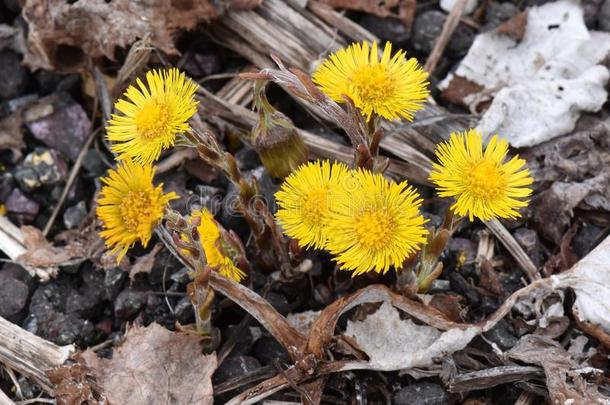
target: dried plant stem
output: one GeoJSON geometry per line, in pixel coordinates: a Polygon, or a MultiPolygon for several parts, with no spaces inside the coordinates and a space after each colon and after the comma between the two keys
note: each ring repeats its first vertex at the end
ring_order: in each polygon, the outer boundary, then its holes
{"type": "Polygon", "coordinates": [[[99,133],[99,129],[98,129],[91,132],[87,140],[81,149],[77,158],[72,167],[67,181],[62,191],[62,193],[58,202],[55,206],[51,215],[42,232],[44,236],[47,236],[64,204],[71,188],[75,181],[79,172],[85,156],[97,134],[99,133]]]}
{"type": "MultiPolygon", "coordinates": [[[[0,215],[0,251],[4,252],[9,258],[19,264],[19,257],[26,252],[23,236],[21,230],[17,227],[6,217],[0,215]]],[[[34,277],[39,277],[41,281],[49,280],[50,277],[56,275],[57,269],[52,267],[46,268],[28,266],[24,265],[24,269],[34,277]]]]}
{"type": "Polygon", "coordinates": [[[535,265],[519,244],[503,225],[497,220],[485,221],[485,224],[506,248],[524,271],[530,281],[535,281],[541,277],[535,265]]]}
{"type": "MultiPolygon", "coordinates": [[[[306,9],[293,3],[280,0],[266,0],[259,8],[246,12],[230,12],[211,29],[220,31],[214,38],[222,38],[222,45],[227,46],[247,59],[261,69],[271,67],[272,63],[268,55],[273,53],[289,66],[298,68],[309,73],[313,67],[312,61],[316,60],[352,41],[376,41],[376,37],[343,15],[318,2],[309,1],[306,9]]],[[[463,130],[469,123],[467,119],[434,120],[423,132],[410,125],[391,123],[384,124],[387,135],[380,143],[381,149],[401,158],[416,170],[424,172],[431,168],[426,161],[426,153],[433,153],[433,144],[449,136],[450,132],[463,130]],[[423,142],[428,136],[434,142],[423,142]]],[[[416,115],[416,122],[431,117],[446,116],[446,111],[432,103],[428,103],[416,115]]],[[[251,87],[247,82],[241,86],[251,87]]],[[[328,120],[323,114],[320,119],[328,120]]]]}
{"type": "Polygon", "coordinates": [[[36,382],[39,386],[52,395],[54,388],[47,376],[47,371],[60,366],[66,361],[75,350],[74,345],[64,346],[58,346],[39,337],[0,317],[0,362],[10,368],[20,373],[36,382]]]}
{"type": "Polygon", "coordinates": [[[263,298],[251,290],[244,286],[217,274],[218,273],[212,271],[209,282],[211,287],[225,295],[253,316],[281,344],[285,347],[290,355],[294,356],[303,350],[306,342],[305,337],[293,328],[284,317],[280,314],[263,298]]]}
{"type": "Polygon", "coordinates": [[[200,158],[224,173],[227,177],[239,190],[239,203],[238,208],[252,231],[263,266],[279,268],[285,276],[290,277],[292,270],[287,249],[287,242],[277,230],[274,219],[265,202],[259,198],[256,181],[248,181],[242,175],[234,156],[227,152],[223,151],[215,137],[204,125],[198,116],[194,117],[192,130],[188,135],[199,153],[200,158]],[[264,259],[270,256],[267,252],[273,252],[272,263],[264,259]]]}
{"type": "Polygon", "coordinates": [[[15,405],[15,403],[3,392],[5,391],[0,390],[0,405],[15,405]]]}
{"type": "Polygon", "coordinates": [[[429,56],[423,69],[431,73],[433,73],[447,45],[459,23],[468,0],[457,0],[454,4],[444,24],[440,35],[436,41],[432,51],[429,56]]]}

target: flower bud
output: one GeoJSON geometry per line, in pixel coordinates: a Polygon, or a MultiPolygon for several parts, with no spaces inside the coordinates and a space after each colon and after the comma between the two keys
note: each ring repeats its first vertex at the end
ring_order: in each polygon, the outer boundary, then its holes
{"type": "Polygon", "coordinates": [[[253,145],[260,157],[263,164],[272,176],[283,179],[299,166],[307,161],[307,149],[300,135],[289,118],[271,106],[265,96],[265,85],[258,82],[255,86],[255,104],[259,114],[259,120],[252,132],[252,139],[253,145]]]}

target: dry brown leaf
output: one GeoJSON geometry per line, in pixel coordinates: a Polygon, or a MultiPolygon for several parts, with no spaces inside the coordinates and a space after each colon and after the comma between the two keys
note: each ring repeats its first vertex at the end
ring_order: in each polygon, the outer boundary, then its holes
{"type": "MultiPolygon", "coordinates": [[[[78,361],[73,364],[66,364],[47,372],[49,379],[55,385],[53,392],[56,401],[58,405],[78,405],[82,404],[95,405],[106,405],[105,399],[100,395],[98,387],[89,369],[78,361]]],[[[80,359],[80,355],[76,355],[75,359],[80,359]]]]}
{"type": "MultiPolygon", "coordinates": [[[[150,34],[152,45],[169,54],[177,54],[173,41],[175,34],[180,30],[191,30],[202,22],[208,22],[222,14],[224,10],[215,6],[216,2],[205,0],[160,0],[156,1],[128,0],[80,0],[71,3],[64,0],[27,0],[22,13],[28,24],[28,51],[23,62],[32,69],[42,68],[67,72],[73,72],[82,68],[89,58],[106,57],[113,60],[115,55],[115,48],[126,48],[138,39],[150,34]]],[[[227,8],[235,8],[254,7],[262,1],[241,1],[225,2],[227,8]]]]}
{"type": "Polygon", "coordinates": [[[23,123],[20,112],[18,112],[10,115],[1,121],[0,122],[0,150],[11,150],[13,155],[13,161],[18,161],[22,155],[22,151],[26,146],[23,140],[22,122],[23,123]]]}
{"type": "Polygon", "coordinates": [[[321,0],[321,2],[326,4],[333,8],[346,9],[366,12],[383,18],[391,15],[390,9],[398,5],[400,0],[321,0]]]}
{"type": "Polygon", "coordinates": [[[431,307],[436,309],[446,316],[450,320],[454,322],[463,322],[463,311],[465,307],[464,303],[465,299],[460,295],[439,293],[433,295],[430,304],[431,307]]]}
{"type": "MultiPolygon", "coordinates": [[[[546,377],[547,386],[552,404],[601,404],[608,403],[610,399],[600,394],[594,386],[586,381],[582,375],[583,369],[573,360],[568,352],[558,343],[550,338],[537,335],[526,335],[508,353],[509,357],[526,363],[539,365],[543,367],[546,377]]],[[[593,369],[588,368],[583,371],[590,373],[593,369]]]]}
{"type": "Polygon", "coordinates": [[[143,256],[139,257],[131,268],[129,272],[129,276],[132,281],[137,274],[144,273],[150,273],[155,262],[156,255],[159,253],[163,245],[159,243],[157,243],[150,252],[143,256]]]}
{"type": "Polygon", "coordinates": [[[75,256],[68,247],[65,248],[52,246],[46,239],[40,230],[31,226],[22,226],[21,231],[23,235],[23,243],[27,251],[17,258],[18,261],[27,265],[37,267],[50,267],[68,263],[75,256]]]}
{"type": "Polygon", "coordinates": [[[405,27],[406,27],[407,31],[411,31],[415,16],[417,3],[417,0],[401,0],[399,5],[398,12],[399,17],[405,27]]]}
{"type": "Polygon", "coordinates": [[[499,34],[503,34],[508,36],[512,38],[517,41],[521,41],[524,37],[525,31],[527,25],[527,21],[528,11],[526,10],[516,15],[503,23],[497,27],[496,32],[499,34]]]}
{"type": "Polygon", "coordinates": [[[198,337],[169,331],[156,323],[144,328],[133,328],[128,331],[123,342],[115,351],[111,360],[98,358],[95,353],[89,350],[83,353],[83,358],[100,387],[102,392],[110,404],[147,405],[152,404],[172,404],[176,405],[213,404],[212,375],[217,365],[216,354],[203,355],[198,337]]]}

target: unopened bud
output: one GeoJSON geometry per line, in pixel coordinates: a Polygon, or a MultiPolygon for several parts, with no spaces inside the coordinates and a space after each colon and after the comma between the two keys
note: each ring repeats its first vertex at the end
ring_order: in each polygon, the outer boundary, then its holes
{"type": "Polygon", "coordinates": [[[253,145],[260,157],[263,164],[272,176],[279,178],[283,178],[287,176],[299,166],[307,161],[307,149],[300,135],[289,118],[272,107],[267,100],[264,91],[264,85],[258,83],[255,87],[255,103],[259,113],[259,120],[252,132],[252,139],[253,145]]]}

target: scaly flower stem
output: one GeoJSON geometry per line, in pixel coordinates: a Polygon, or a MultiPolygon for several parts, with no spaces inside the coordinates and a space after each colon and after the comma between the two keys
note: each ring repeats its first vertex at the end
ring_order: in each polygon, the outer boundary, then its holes
{"type": "Polygon", "coordinates": [[[188,135],[189,139],[197,149],[201,158],[209,164],[224,172],[227,177],[239,190],[239,201],[238,208],[252,231],[257,248],[261,254],[257,255],[262,261],[262,265],[268,268],[279,268],[283,274],[289,274],[292,267],[289,260],[287,243],[279,232],[274,232],[272,228],[276,226],[273,216],[264,202],[256,197],[260,195],[255,180],[249,182],[243,177],[235,159],[233,155],[222,150],[215,137],[210,131],[204,128],[194,128],[188,135]],[[270,255],[264,253],[274,252],[270,255]]]}
{"type": "Polygon", "coordinates": [[[211,335],[212,331],[211,317],[212,311],[211,309],[214,297],[214,292],[209,286],[208,282],[212,269],[207,265],[204,270],[195,276],[195,279],[187,286],[187,293],[195,310],[195,318],[197,331],[205,335],[211,335]]]}
{"type": "Polygon", "coordinates": [[[418,262],[416,273],[418,292],[423,293],[428,291],[433,281],[437,279],[441,274],[443,269],[443,264],[438,260],[443,252],[453,233],[464,217],[455,216],[452,210],[448,209],[443,223],[439,229],[431,233],[427,244],[423,247],[419,264],[418,262]]]}

